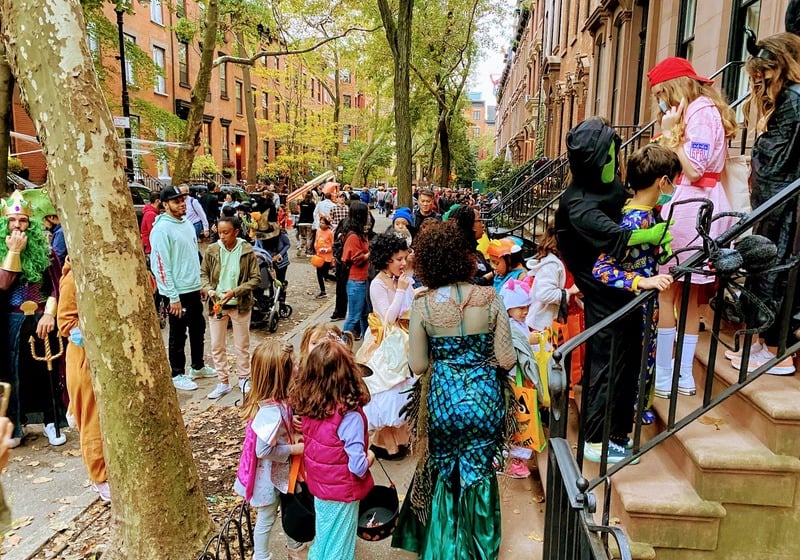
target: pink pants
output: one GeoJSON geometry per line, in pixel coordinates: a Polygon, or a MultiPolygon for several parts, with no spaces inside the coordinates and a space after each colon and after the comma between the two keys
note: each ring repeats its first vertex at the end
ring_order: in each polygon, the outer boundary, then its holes
{"type": "Polygon", "coordinates": [[[249,332],[251,314],[250,310],[243,313],[235,309],[222,309],[222,317],[217,319],[214,315],[209,317],[209,323],[212,359],[218,375],[219,383],[229,384],[229,367],[227,359],[227,329],[228,321],[231,320],[236,358],[236,374],[239,380],[249,378],[250,374],[250,330],[249,332]]]}

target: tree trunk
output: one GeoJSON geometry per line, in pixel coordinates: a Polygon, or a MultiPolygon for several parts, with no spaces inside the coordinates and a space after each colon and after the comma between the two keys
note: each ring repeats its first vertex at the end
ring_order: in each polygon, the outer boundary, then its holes
{"type": "MultiPolygon", "coordinates": [[[[254,185],[256,182],[256,175],[258,163],[257,156],[258,133],[255,116],[255,104],[252,92],[252,85],[250,67],[246,65],[242,65],[243,84],[244,94],[245,113],[248,129],[247,164],[246,175],[247,185],[254,185]]],[[[237,32],[237,41],[239,44],[239,56],[248,56],[245,51],[245,44],[242,32],[237,32]]]]}
{"type": "Polygon", "coordinates": [[[383,140],[383,133],[381,133],[368,145],[367,145],[358,162],[353,172],[352,187],[354,190],[358,190],[364,186],[369,170],[365,172],[364,170],[369,159],[372,155],[381,141],[383,140]]]}
{"type": "Polygon", "coordinates": [[[5,195],[13,191],[13,186],[9,185],[7,180],[8,164],[8,158],[10,151],[10,136],[13,96],[14,79],[7,61],[5,47],[1,42],[0,44],[0,194],[5,195]]]}
{"type": "Polygon", "coordinates": [[[425,173],[425,178],[426,186],[430,183],[433,178],[433,174],[435,166],[435,155],[438,147],[439,141],[439,129],[437,125],[431,145],[431,149],[430,156],[428,162],[428,167],[425,173]]]}
{"type": "Polygon", "coordinates": [[[190,178],[192,165],[201,136],[205,103],[209,91],[213,62],[216,49],[217,34],[219,23],[219,12],[220,4],[219,0],[208,0],[206,5],[204,26],[203,41],[200,64],[195,82],[191,92],[191,104],[182,141],[192,147],[178,149],[173,172],[173,185],[188,181],[190,178]]]}
{"type": "Polygon", "coordinates": [[[441,165],[439,183],[438,185],[442,190],[448,187],[451,170],[451,154],[449,140],[449,120],[445,114],[441,115],[438,122],[438,137],[439,137],[441,165]]]}
{"type": "Polygon", "coordinates": [[[96,394],[112,494],[112,542],[102,557],[109,559],[141,558],[179,560],[196,557],[210,531],[211,521],[182,419],[156,317],[138,230],[125,178],[123,153],[87,47],[82,9],[77,0],[1,0],[2,33],[10,65],[20,85],[23,100],[37,128],[49,170],[50,192],[62,218],[75,276],[80,321],[96,394]]]}
{"type": "Polygon", "coordinates": [[[394,109],[396,140],[396,165],[395,174],[397,178],[398,198],[398,206],[411,207],[412,201],[411,179],[412,173],[412,140],[410,110],[410,64],[413,8],[414,0],[399,0],[396,21],[387,0],[378,0],[381,16],[388,42],[392,52],[394,67],[394,109]]]}
{"type": "Polygon", "coordinates": [[[332,96],[333,108],[333,113],[332,120],[334,139],[332,150],[333,157],[338,157],[340,142],[342,135],[342,128],[340,123],[341,117],[341,73],[339,65],[339,56],[334,47],[333,53],[334,59],[334,95],[332,96]]]}

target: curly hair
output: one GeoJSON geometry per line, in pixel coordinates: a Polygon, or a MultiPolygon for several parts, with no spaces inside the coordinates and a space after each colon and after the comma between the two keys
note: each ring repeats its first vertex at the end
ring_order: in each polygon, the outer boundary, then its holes
{"type": "Polygon", "coordinates": [[[415,274],[427,288],[433,289],[460,282],[467,282],[474,276],[476,268],[476,261],[473,251],[456,223],[452,221],[442,223],[435,222],[422,229],[415,239],[414,243],[415,259],[415,274]]]}
{"type": "Polygon", "coordinates": [[[752,94],[745,103],[744,113],[749,126],[750,106],[756,107],[757,129],[760,133],[765,130],[776,107],[778,98],[786,85],[792,83],[800,83],[800,37],[790,33],[779,33],[758,41],[757,46],[770,52],[774,58],[751,57],[747,62],[745,67],[749,75],[752,86],[752,94]],[[764,80],[764,73],[767,69],[776,72],[774,79],[768,83],[764,80]]]}
{"type": "Polygon", "coordinates": [[[405,251],[409,250],[406,238],[392,232],[386,232],[375,237],[371,243],[370,250],[370,262],[377,271],[385,270],[395,254],[401,251],[405,251]]]}
{"type": "MultiPolygon", "coordinates": [[[[27,245],[20,255],[22,267],[21,276],[23,280],[33,283],[41,282],[44,274],[51,264],[49,244],[45,236],[43,226],[38,220],[30,219],[28,227],[25,232],[27,239],[27,245]]],[[[4,240],[10,233],[8,226],[8,218],[4,215],[0,220],[0,240],[4,240]]],[[[0,242],[0,262],[3,261],[8,252],[8,248],[5,242],[0,242]]]]}
{"type": "Polygon", "coordinates": [[[361,372],[350,349],[342,343],[332,340],[323,340],[313,349],[302,363],[298,373],[290,383],[289,399],[295,413],[315,419],[328,418],[338,411],[342,413],[358,409],[370,401],[370,392],[361,377],[361,372]]]}

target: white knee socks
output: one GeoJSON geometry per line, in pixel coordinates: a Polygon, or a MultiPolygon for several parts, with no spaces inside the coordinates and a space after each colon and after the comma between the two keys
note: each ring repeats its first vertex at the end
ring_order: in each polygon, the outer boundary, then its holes
{"type": "Polygon", "coordinates": [[[659,328],[657,334],[656,361],[656,365],[657,367],[671,370],[672,366],[674,340],[675,341],[676,328],[659,328]]]}

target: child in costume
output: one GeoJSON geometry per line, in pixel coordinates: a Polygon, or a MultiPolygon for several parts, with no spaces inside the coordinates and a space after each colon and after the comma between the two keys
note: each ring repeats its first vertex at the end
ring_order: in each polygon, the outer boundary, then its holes
{"type": "MultiPolygon", "coordinates": [[[[629,158],[627,175],[628,185],[635,194],[624,208],[620,226],[632,230],[646,229],[661,219],[655,208],[664,204],[670,199],[674,190],[673,182],[680,172],[680,161],[673,151],[653,143],[637,151],[629,158]]],[[[634,292],[651,289],[662,291],[672,285],[672,276],[658,273],[659,246],[648,243],[629,247],[626,255],[619,260],[603,252],[594,264],[593,275],[598,281],[613,287],[634,292]]],[[[655,418],[651,408],[653,393],[653,378],[655,366],[657,329],[653,323],[649,340],[642,342],[648,346],[648,358],[644,398],[646,403],[641,421],[645,424],[651,424],[655,418]]],[[[649,322],[655,323],[658,317],[656,305],[654,314],[649,316],[646,305],[643,309],[643,333],[649,322]]]]}
{"type": "Polygon", "coordinates": [[[362,408],[369,400],[369,392],[360,375],[360,371],[349,348],[344,344],[326,336],[304,359],[290,389],[290,399],[296,413],[302,416],[302,430],[305,444],[304,455],[307,482],[310,493],[315,497],[315,522],[316,536],[309,552],[309,560],[346,560],[355,558],[355,550],[359,503],[369,492],[374,484],[369,468],[374,460],[374,454],[368,450],[369,440],[367,421],[362,408]]]}
{"type": "Polygon", "coordinates": [[[523,261],[521,247],[510,238],[504,238],[497,240],[492,240],[489,244],[487,251],[492,272],[486,276],[492,278],[494,288],[499,294],[505,282],[511,279],[521,279],[526,275],[526,271],[523,261]]]}
{"type": "MultiPolygon", "coordinates": [[[[257,512],[257,518],[253,531],[254,545],[253,560],[270,560],[269,543],[270,532],[276,520],[279,501],[278,492],[287,493],[289,484],[290,456],[303,454],[303,442],[295,442],[295,434],[292,423],[292,412],[287,400],[288,386],[293,373],[293,347],[269,339],[260,344],[253,353],[251,372],[251,385],[241,413],[243,417],[248,420],[243,448],[234,488],[235,492],[244,497],[257,512]]],[[[306,544],[295,541],[287,536],[287,552],[290,560],[301,559],[306,544]]]]}
{"type": "Polygon", "coordinates": [[[328,274],[333,264],[333,231],[331,227],[330,219],[326,216],[321,216],[320,222],[314,242],[315,254],[323,260],[323,264],[317,268],[317,279],[320,291],[316,298],[323,298],[327,296],[326,289],[325,280],[336,280],[328,274]]]}

